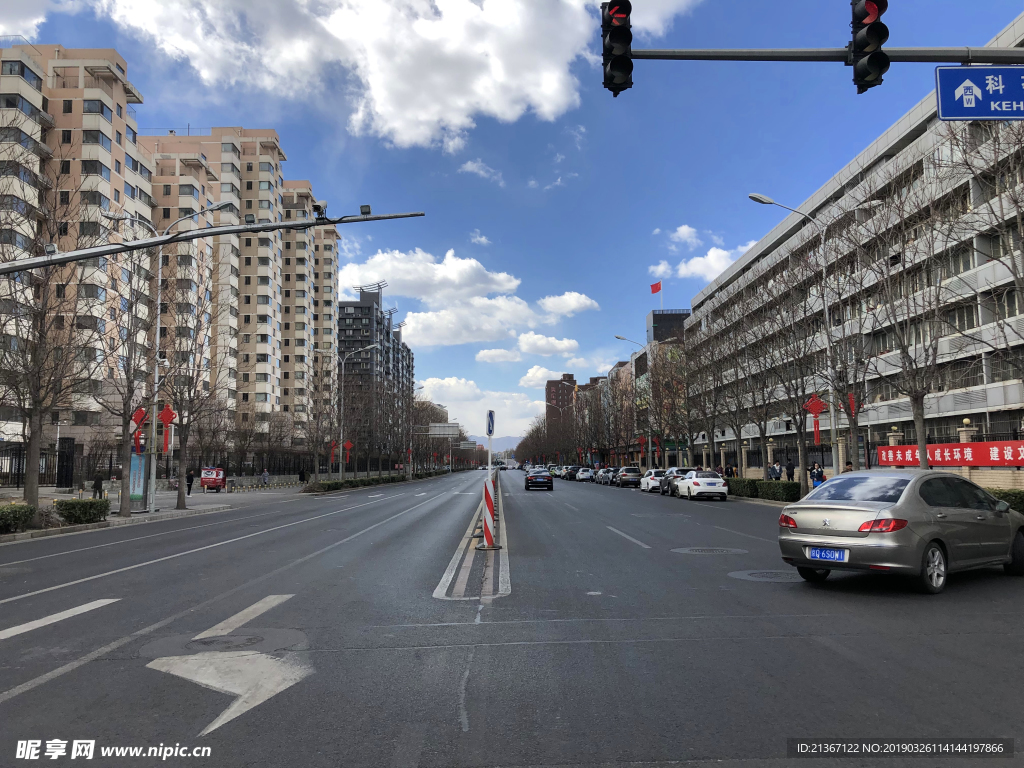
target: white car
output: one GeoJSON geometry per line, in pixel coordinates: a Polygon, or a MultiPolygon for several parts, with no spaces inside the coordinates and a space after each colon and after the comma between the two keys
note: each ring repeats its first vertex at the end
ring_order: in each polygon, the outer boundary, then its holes
{"type": "Polygon", "coordinates": [[[585,467],[577,471],[576,476],[576,480],[580,482],[588,482],[592,481],[593,477],[593,470],[589,468],[585,467]]]}
{"type": "Polygon", "coordinates": [[[646,492],[660,492],[660,479],[665,475],[665,470],[659,469],[648,469],[642,477],[640,483],[640,490],[646,492]]]}
{"type": "Polygon", "coordinates": [[[728,499],[728,490],[727,481],[714,471],[691,471],[676,481],[677,495],[681,498],[685,497],[689,500],[708,497],[713,498],[719,498],[724,501],[728,499]]]}

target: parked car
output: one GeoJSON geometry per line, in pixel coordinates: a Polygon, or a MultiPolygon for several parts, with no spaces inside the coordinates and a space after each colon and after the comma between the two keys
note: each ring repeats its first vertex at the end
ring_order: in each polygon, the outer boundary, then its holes
{"type": "Polygon", "coordinates": [[[621,467],[610,467],[608,471],[607,480],[606,484],[610,486],[614,485],[616,476],[621,469],[621,467]]]}
{"type": "Polygon", "coordinates": [[[796,568],[801,577],[812,582],[823,582],[833,569],[907,574],[915,577],[924,593],[937,594],[946,587],[948,573],[1001,564],[1009,575],[1024,576],[1024,516],[967,479],[951,473],[926,470],[883,470],[847,472],[822,484],[800,501],[784,507],[779,519],[779,543],[783,560],[796,568]]]}
{"type": "Polygon", "coordinates": [[[617,487],[621,488],[631,486],[640,487],[642,475],[641,470],[637,467],[623,467],[615,476],[614,482],[617,487]]]}
{"type": "Polygon", "coordinates": [[[642,476],[640,484],[640,489],[645,492],[654,492],[660,490],[660,479],[665,475],[665,470],[657,469],[648,469],[642,476]]]}
{"type": "Polygon", "coordinates": [[[576,480],[580,482],[591,482],[593,479],[594,473],[592,469],[588,467],[583,467],[578,470],[576,474],[576,480]]]}
{"type": "Polygon", "coordinates": [[[543,488],[553,492],[553,479],[551,473],[545,469],[533,469],[526,474],[525,481],[525,490],[528,491],[534,488],[543,488]]]}
{"type": "Polygon", "coordinates": [[[594,476],[594,482],[597,484],[605,484],[607,476],[609,472],[609,468],[604,468],[597,470],[594,476]]]}
{"type": "Polygon", "coordinates": [[[575,480],[577,473],[582,467],[574,465],[572,466],[566,467],[565,472],[563,478],[567,480],[575,480]]]}
{"type": "Polygon", "coordinates": [[[691,471],[695,469],[691,467],[673,467],[668,469],[660,481],[660,486],[659,490],[662,495],[668,494],[675,497],[677,491],[676,486],[677,481],[691,471]]]}
{"type": "Polygon", "coordinates": [[[727,481],[718,473],[710,471],[698,471],[694,470],[687,473],[677,481],[676,486],[677,495],[692,500],[698,498],[718,498],[724,501],[728,499],[728,488],[727,481]]]}

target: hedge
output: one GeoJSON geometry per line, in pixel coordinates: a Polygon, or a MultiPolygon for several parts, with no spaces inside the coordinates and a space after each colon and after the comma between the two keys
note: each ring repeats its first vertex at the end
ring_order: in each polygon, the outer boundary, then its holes
{"type": "Polygon", "coordinates": [[[26,528],[32,520],[35,510],[33,506],[22,504],[8,504],[0,506],[0,534],[6,534],[15,533],[26,528]]]}
{"type": "Polygon", "coordinates": [[[735,478],[729,478],[727,482],[730,495],[739,497],[758,498],[758,485],[761,481],[751,479],[735,478]]]}
{"type": "Polygon", "coordinates": [[[361,487],[400,482],[405,481],[405,475],[393,475],[391,476],[372,476],[368,478],[351,478],[343,481],[335,480],[326,480],[308,483],[303,489],[302,493],[314,493],[329,492],[348,488],[361,487]]]}
{"type": "Polygon", "coordinates": [[[797,502],[800,498],[800,486],[799,482],[787,481],[762,481],[755,481],[758,498],[786,502],[797,502]]]}
{"type": "Polygon", "coordinates": [[[66,523],[70,525],[84,524],[98,522],[105,520],[110,508],[110,499],[60,499],[54,501],[54,506],[57,512],[66,523]]]}
{"type": "Polygon", "coordinates": [[[1020,512],[1024,513],[1024,490],[1012,489],[1006,489],[986,488],[986,490],[998,499],[1008,502],[1011,507],[1020,512]]]}

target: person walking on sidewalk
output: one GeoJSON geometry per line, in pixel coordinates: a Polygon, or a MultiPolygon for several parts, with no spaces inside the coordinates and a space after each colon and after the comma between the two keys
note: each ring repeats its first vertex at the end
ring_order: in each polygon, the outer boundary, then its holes
{"type": "Polygon", "coordinates": [[[795,471],[795,466],[792,460],[793,459],[789,459],[785,468],[786,473],[787,481],[792,482],[794,481],[795,471]]]}
{"type": "Polygon", "coordinates": [[[769,469],[768,473],[769,477],[769,480],[776,481],[781,481],[782,477],[782,469],[780,464],[777,460],[769,469]]]}
{"type": "Polygon", "coordinates": [[[265,487],[269,485],[269,472],[265,467],[262,474],[262,483],[265,487]]]}
{"type": "Polygon", "coordinates": [[[191,492],[194,481],[194,474],[192,470],[189,470],[186,478],[187,492],[187,496],[191,496],[191,492]]]}
{"type": "Polygon", "coordinates": [[[102,475],[97,471],[92,486],[93,494],[92,499],[102,499],[103,479],[102,475]]]}

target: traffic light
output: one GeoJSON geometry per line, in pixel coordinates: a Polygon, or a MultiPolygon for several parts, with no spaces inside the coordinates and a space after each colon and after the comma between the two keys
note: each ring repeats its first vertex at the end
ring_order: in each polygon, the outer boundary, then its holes
{"type": "Polygon", "coordinates": [[[851,0],[852,10],[852,42],[850,43],[848,63],[853,66],[853,83],[857,85],[859,94],[882,83],[882,77],[889,68],[890,64],[889,58],[881,49],[889,36],[889,29],[880,19],[888,7],[888,0],[851,0]]]}
{"type": "Polygon", "coordinates": [[[602,25],[604,86],[616,96],[622,91],[632,87],[632,77],[633,63],[631,57],[631,45],[632,39],[630,19],[631,7],[629,0],[612,0],[601,5],[602,25]]]}

